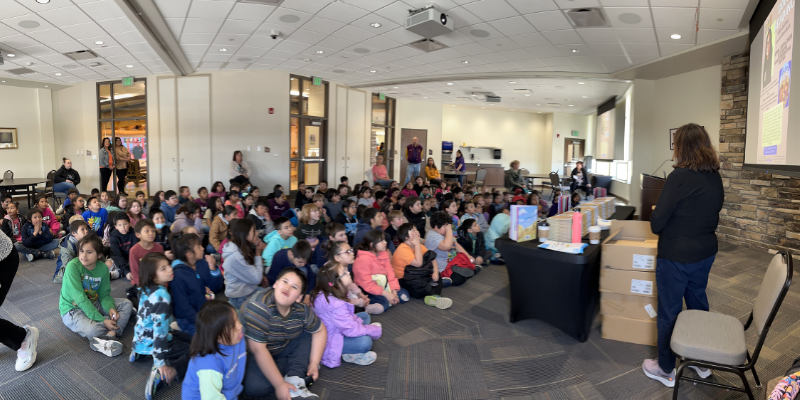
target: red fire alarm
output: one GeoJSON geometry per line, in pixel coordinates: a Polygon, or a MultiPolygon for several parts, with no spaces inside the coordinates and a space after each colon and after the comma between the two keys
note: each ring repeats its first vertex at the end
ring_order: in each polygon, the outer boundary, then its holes
{"type": "Polygon", "coordinates": [[[274,108],[269,108],[269,114],[274,114],[274,108]]]}
{"type": "Polygon", "coordinates": [[[557,138],[560,138],[560,134],[557,134],[557,138]]]}

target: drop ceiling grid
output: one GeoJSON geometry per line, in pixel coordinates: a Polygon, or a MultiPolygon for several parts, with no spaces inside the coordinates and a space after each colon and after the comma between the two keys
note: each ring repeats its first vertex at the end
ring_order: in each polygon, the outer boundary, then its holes
{"type": "Polygon", "coordinates": [[[0,49],[15,54],[14,58],[5,57],[5,64],[0,67],[0,75],[47,82],[77,83],[88,80],[110,79],[133,75],[150,75],[167,67],[155,54],[149,45],[113,1],[90,1],[54,0],[47,4],[40,4],[33,0],[0,0],[0,49]],[[78,62],[65,57],[61,53],[90,49],[98,53],[101,57],[78,62]],[[4,71],[19,67],[30,68],[38,73],[18,76],[4,71]],[[36,21],[40,26],[33,28],[25,28],[19,25],[22,21],[36,21]],[[98,68],[87,69],[90,62],[103,62],[105,70],[98,68]],[[73,65],[76,67],[64,69],[64,65],[73,65]],[[103,41],[104,45],[96,45],[95,41],[103,41]],[[144,61],[149,61],[150,68],[144,65],[144,61]],[[134,68],[125,68],[125,65],[134,65],[134,68]],[[28,67],[27,62],[34,63],[28,67]]]}

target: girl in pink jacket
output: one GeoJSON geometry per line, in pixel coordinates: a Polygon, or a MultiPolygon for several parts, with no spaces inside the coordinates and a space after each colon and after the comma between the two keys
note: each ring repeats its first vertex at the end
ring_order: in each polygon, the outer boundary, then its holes
{"type": "Polygon", "coordinates": [[[387,245],[383,231],[377,230],[372,230],[365,235],[363,240],[358,246],[358,253],[353,268],[353,273],[356,283],[366,292],[371,304],[380,304],[384,311],[393,305],[408,302],[409,294],[407,290],[400,287],[391,263],[391,255],[386,251],[387,245]]]}
{"type": "Polygon", "coordinates": [[[370,323],[370,316],[365,311],[354,315],[354,306],[347,301],[348,286],[352,283],[349,273],[344,265],[348,265],[354,261],[353,251],[347,242],[332,242],[329,252],[329,261],[318,271],[316,287],[311,293],[314,311],[327,328],[327,343],[321,360],[322,364],[330,368],[341,366],[341,360],[360,365],[370,365],[376,360],[376,353],[371,350],[373,340],[379,339],[382,333],[382,329],[379,323],[370,323]]]}
{"type": "Polygon", "coordinates": [[[43,218],[43,224],[47,224],[55,239],[59,237],[60,225],[54,213],[49,205],[47,196],[43,194],[40,194],[37,199],[36,207],[41,211],[43,218]]]}

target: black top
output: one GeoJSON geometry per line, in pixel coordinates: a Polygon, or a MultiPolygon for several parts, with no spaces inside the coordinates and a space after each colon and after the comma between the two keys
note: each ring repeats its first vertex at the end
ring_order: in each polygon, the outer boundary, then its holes
{"type": "Polygon", "coordinates": [[[658,249],[658,257],[681,263],[693,263],[701,261],[717,253],[718,245],[715,231],[719,223],[719,215],[724,199],[724,192],[721,177],[718,172],[710,173],[696,172],[683,168],[676,168],[668,177],[660,195],[656,208],[651,215],[651,228],[653,233],[659,234],[658,249]]]}
{"type": "Polygon", "coordinates": [[[79,174],[76,170],[72,169],[67,169],[62,165],[56,172],[54,179],[54,183],[61,183],[67,180],[71,180],[73,184],[77,186],[80,183],[81,179],[79,174]]]}

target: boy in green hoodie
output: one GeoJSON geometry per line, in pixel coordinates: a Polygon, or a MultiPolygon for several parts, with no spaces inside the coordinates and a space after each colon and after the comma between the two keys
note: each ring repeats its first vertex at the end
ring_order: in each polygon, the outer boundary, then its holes
{"type": "Polygon", "coordinates": [[[274,222],[276,230],[265,236],[263,240],[268,245],[261,254],[266,267],[264,274],[266,275],[271,267],[273,258],[276,252],[282,249],[292,248],[292,247],[298,240],[294,235],[295,229],[288,218],[284,217],[279,217],[274,222]]]}

